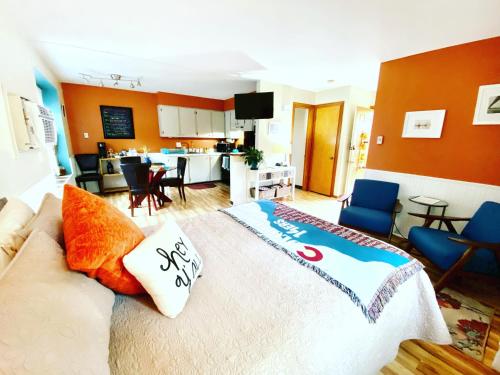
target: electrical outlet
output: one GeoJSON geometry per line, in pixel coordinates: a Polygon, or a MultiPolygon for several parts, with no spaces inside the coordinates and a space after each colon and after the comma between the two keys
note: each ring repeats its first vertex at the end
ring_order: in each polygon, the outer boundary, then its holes
{"type": "Polygon", "coordinates": [[[381,136],[377,136],[376,144],[377,143],[379,145],[383,144],[383,138],[385,137],[381,136]]]}
{"type": "Polygon", "coordinates": [[[89,133],[88,132],[84,132],[83,135],[84,139],[88,139],[89,137],[89,133]]]}

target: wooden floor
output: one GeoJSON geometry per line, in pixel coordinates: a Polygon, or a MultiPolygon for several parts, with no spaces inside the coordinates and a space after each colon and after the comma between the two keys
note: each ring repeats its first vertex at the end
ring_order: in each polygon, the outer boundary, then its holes
{"type": "MultiPolygon", "coordinates": [[[[483,362],[479,362],[449,346],[440,346],[417,340],[409,340],[402,343],[396,359],[381,370],[382,374],[500,374],[490,368],[495,354],[498,350],[500,338],[500,284],[479,278],[468,280],[460,280],[454,283],[450,287],[481,302],[495,307],[496,312],[490,332],[483,362]]],[[[187,203],[182,203],[175,189],[168,194],[174,201],[158,211],[153,211],[152,216],[148,216],[147,208],[136,209],[134,220],[141,228],[164,222],[168,218],[182,220],[230,206],[228,185],[217,183],[215,188],[200,190],[196,190],[186,187],[187,203]]],[[[286,200],[287,204],[313,215],[337,223],[340,207],[335,199],[326,197],[313,193],[297,190],[295,201],[286,200]]],[[[128,197],[126,193],[107,194],[105,198],[121,210],[129,215],[128,204],[128,197]]],[[[439,278],[440,272],[423,258],[416,255],[425,264],[427,272],[433,282],[439,278]]],[[[395,240],[395,244],[400,246],[405,245],[403,241],[395,240]]]]}

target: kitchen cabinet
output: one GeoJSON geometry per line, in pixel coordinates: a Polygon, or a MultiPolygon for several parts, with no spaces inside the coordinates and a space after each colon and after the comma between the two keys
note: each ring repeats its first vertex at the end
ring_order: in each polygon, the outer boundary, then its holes
{"type": "Polygon", "coordinates": [[[229,111],[230,115],[230,129],[233,130],[244,130],[245,124],[245,120],[240,120],[236,119],[235,112],[235,110],[231,110],[229,111]]]}
{"type": "Polygon", "coordinates": [[[180,132],[180,136],[187,137],[197,137],[196,124],[196,109],[179,107],[179,116],[180,132]]]}
{"type": "Polygon", "coordinates": [[[158,113],[160,136],[163,137],[180,137],[179,118],[179,108],[171,106],[159,105],[158,108],[158,113]]]}
{"type": "Polygon", "coordinates": [[[212,120],[211,111],[207,110],[197,109],[196,112],[196,136],[204,138],[208,138],[212,137],[212,120]]]}
{"type": "Polygon", "coordinates": [[[220,155],[211,155],[209,156],[210,160],[210,180],[213,181],[217,181],[221,180],[221,162],[222,156],[220,155]]]}
{"type": "Polygon", "coordinates": [[[210,181],[211,163],[209,155],[199,155],[195,156],[190,156],[188,161],[189,175],[189,183],[196,183],[201,182],[210,181]]]}
{"type": "Polygon", "coordinates": [[[256,120],[244,120],[244,131],[254,131],[255,127],[255,124],[256,120]]]}
{"type": "Polygon", "coordinates": [[[225,138],[225,113],[221,111],[211,111],[211,112],[212,134],[213,138],[225,138]]]}
{"type": "Polygon", "coordinates": [[[226,138],[237,139],[242,139],[243,137],[243,132],[240,130],[232,130],[231,123],[235,120],[234,117],[234,110],[230,110],[232,111],[227,111],[224,113],[225,131],[225,136],[226,138]]]}

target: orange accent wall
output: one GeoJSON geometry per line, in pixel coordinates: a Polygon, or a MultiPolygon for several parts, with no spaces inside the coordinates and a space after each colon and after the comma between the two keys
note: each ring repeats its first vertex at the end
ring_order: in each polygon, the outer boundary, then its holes
{"type": "Polygon", "coordinates": [[[474,182],[487,184],[500,185],[500,125],[472,125],[479,85],[500,84],[500,37],[479,41],[428,52],[382,63],[376,100],[370,148],[367,164],[367,168],[474,182]],[[406,111],[433,110],[445,108],[446,112],[441,138],[431,139],[401,138],[406,111]],[[379,134],[385,137],[382,145],[376,145],[376,138],[379,134]]]}
{"type": "Polygon", "coordinates": [[[224,100],[185,95],[172,93],[159,92],[155,95],[157,95],[157,103],[160,104],[176,106],[194,108],[222,111],[224,110],[224,100]]]}
{"type": "Polygon", "coordinates": [[[231,110],[235,108],[234,101],[234,97],[230,98],[229,98],[223,101],[223,105],[224,111],[226,111],[231,110]]]}
{"type": "Polygon", "coordinates": [[[123,149],[135,148],[140,151],[145,145],[152,151],[157,152],[163,147],[174,148],[176,141],[188,143],[188,147],[201,147],[213,148],[217,140],[213,139],[165,138],[159,137],[159,130],[157,110],[157,105],[162,104],[218,110],[224,110],[223,100],[204,98],[166,93],[150,93],[128,90],[105,88],[77,84],[61,83],[62,87],[73,153],[97,153],[97,142],[104,141],[108,147],[116,151],[123,149]],[[135,139],[104,139],[100,110],[100,105],[106,105],[132,107],[135,133],[135,139]],[[88,140],[83,137],[84,131],[90,134],[88,140]]]}

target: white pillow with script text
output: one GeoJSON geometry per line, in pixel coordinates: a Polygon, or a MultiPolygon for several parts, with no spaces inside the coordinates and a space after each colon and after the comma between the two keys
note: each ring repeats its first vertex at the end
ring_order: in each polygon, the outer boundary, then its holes
{"type": "Polygon", "coordinates": [[[189,239],[182,231],[175,222],[171,221],[162,225],[155,233],[145,239],[132,251],[123,258],[124,267],[138,280],[153,299],[160,312],[170,318],[175,318],[183,309],[190,295],[192,289],[202,269],[203,263],[201,258],[189,239]]]}

